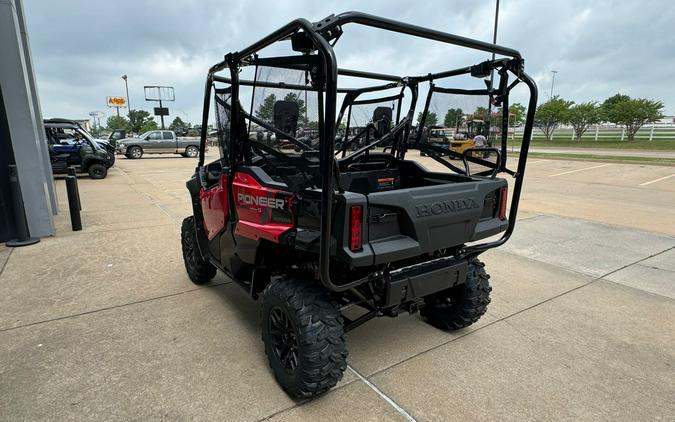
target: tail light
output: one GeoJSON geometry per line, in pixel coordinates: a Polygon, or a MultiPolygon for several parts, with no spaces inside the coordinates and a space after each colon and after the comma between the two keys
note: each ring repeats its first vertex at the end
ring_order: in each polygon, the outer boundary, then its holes
{"type": "Polygon", "coordinates": [[[500,192],[499,211],[498,216],[500,220],[505,220],[506,218],[506,209],[508,194],[508,187],[502,187],[501,189],[500,187],[500,192]]]}
{"type": "Polygon", "coordinates": [[[362,237],[363,215],[363,207],[360,205],[352,205],[350,209],[350,222],[349,245],[350,250],[354,252],[362,250],[362,237]]]}

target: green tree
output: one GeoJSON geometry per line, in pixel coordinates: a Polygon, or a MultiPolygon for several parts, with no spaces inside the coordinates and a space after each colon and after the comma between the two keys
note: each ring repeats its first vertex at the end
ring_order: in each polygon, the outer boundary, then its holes
{"type": "Polygon", "coordinates": [[[536,111],[534,125],[544,133],[546,139],[551,140],[555,129],[562,123],[567,122],[569,108],[574,103],[563,99],[558,96],[554,96],[552,99],[538,106],[536,111]]]}
{"type": "Polygon", "coordinates": [[[181,119],[182,118],[176,116],[172,122],[169,127],[170,130],[176,130],[185,129],[189,128],[189,124],[188,124],[181,119]]]}
{"type": "Polygon", "coordinates": [[[423,114],[423,112],[419,112],[418,116],[417,117],[417,122],[419,126],[423,125],[427,127],[437,125],[438,121],[438,117],[436,113],[434,112],[429,111],[427,114],[425,122],[422,122],[423,114]]]}
{"type": "Polygon", "coordinates": [[[276,98],[275,94],[271,94],[265,97],[263,101],[255,112],[256,117],[265,121],[271,122],[273,118],[273,111],[274,103],[276,102],[276,98]]]}
{"type": "Polygon", "coordinates": [[[515,103],[509,106],[510,122],[510,126],[514,127],[522,125],[524,123],[526,115],[526,109],[521,103],[515,103]]]}
{"type": "Polygon", "coordinates": [[[486,107],[480,106],[478,107],[477,107],[473,114],[474,119],[478,119],[486,121],[488,120],[488,110],[486,107]]]}
{"type": "Polygon", "coordinates": [[[460,107],[455,109],[451,108],[446,112],[444,119],[444,126],[450,128],[457,128],[462,123],[463,119],[463,111],[460,107]]]}
{"type": "Polygon", "coordinates": [[[150,114],[150,113],[144,110],[129,110],[129,127],[132,132],[137,133],[141,133],[148,130],[152,130],[157,128],[157,125],[150,114]]]}
{"type": "Polygon", "coordinates": [[[621,102],[628,101],[631,99],[628,95],[618,93],[613,96],[606,99],[603,102],[600,106],[601,117],[603,121],[610,121],[608,114],[609,111],[614,108],[615,105],[621,102]]]}
{"type": "Polygon", "coordinates": [[[148,131],[160,129],[156,121],[152,120],[148,120],[150,121],[145,122],[141,128],[140,132],[144,132],[148,131]]]}
{"type": "Polygon", "coordinates": [[[106,123],[107,129],[111,130],[120,129],[127,129],[129,125],[129,122],[127,118],[120,116],[113,115],[115,116],[109,116],[106,123]]]}
{"type": "Polygon", "coordinates": [[[633,99],[624,95],[618,94],[607,99],[601,106],[604,119],[617,125],[624,127],[629,142],[634,140],[635,134],[644,124],[655,122],[664,117],[662,111],[664,107],[663,102],[641,98],[633,99]]]}
{"type": "Polygon", "coordinates": [[[579,141],[583,135],[588,129],[590,125],[599,123],[601,119],[599,107],[596,102],[584,102],[586,103],[574,104],[569,108],[565,122],[570,124],[572,127],[574,132],[575,140],[579,141]]]}

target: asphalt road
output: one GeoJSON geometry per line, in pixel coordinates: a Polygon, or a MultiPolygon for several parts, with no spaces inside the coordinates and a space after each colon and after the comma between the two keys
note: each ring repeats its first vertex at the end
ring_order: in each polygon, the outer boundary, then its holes
{"type": "MultiPolygon", "coordinates": [[[[267,364],[260,338],[258,305],[221,273],[207,286],[195,286],[187,279],[181,258],[179,224],[191,211],[184,183],[194,168],[195,160],[176,157],[149,157],[134,161],[120,158],[105,180],[80,179],[83,231],[70,232],[64,182],[57,182],[61,213],[57,217],[57,235],[30,247],[11,250],[0,246],[0,420],[378,420],[675,420],[675,230],[675,171],[669,167],[531,159],[514,237],[502,248],[483,254],[494,290],[488,312],[475,326],[447,334],[429,326],[416,315],[376,319],[347,334],[350,368],[337,388],[310,403],[292,401],[278,387],[267,364]]],[[[417,157],[426,166],[436,165],[429,158],[417,157]]]]}

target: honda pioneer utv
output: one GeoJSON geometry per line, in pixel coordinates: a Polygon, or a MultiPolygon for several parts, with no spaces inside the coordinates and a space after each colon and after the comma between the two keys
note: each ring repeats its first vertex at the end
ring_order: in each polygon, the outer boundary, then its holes
{"type": "Polygon", "coordinates": [[[395,317],[403,312],[418,312],[431,324],[443,330],[461,329],[474,323],[486,312],[491,286],[479,254],[505,243],[514,230],[537,98],[536,84],[524,71],[524,60],[516,50],[357,12],[348,12],[311,23],[303,18],[293,21],[247,48],[228,54],[209,70],[205,85],[199,163],[187,184],[194,212],[182,224],[182,249],[187,274],[197,285],[209,282],[220,269],[256,299],[261,295],[262,337],[271,368],[280,385],[294,398],[313,397],[336,385],[346,368],[345,332],[377,316],[395,317]],[[361,26],[388,31],[495,55],[492,60],[477,59],[478,64],[423,75],[401,76],[338,68],[334,47],[349,29],[361,26]],[[462,108],[466,113],[489,104],[502,113],[499,148],[471,148],[460,153],[409,138],[418,98],[422,89],[425,96],[421,128],[431,108],[442,117],[445,109],[462,108]],[[530,101],[515,171],[507,165],[508,104],[510,91],[520,85],[530,101]],[[221,158],[205,164],[208,121],[213,97],[221,158]],[[273,144],[249,135],[253,127],[273,133],[276,140],[273,144]],[[497,175],[513,177],[510,201],[507,180],[497,175]],[[336,149],[336,128],[345,136],[336,149]],[[286,46],[288,55],[277,53],[286,46]]]}

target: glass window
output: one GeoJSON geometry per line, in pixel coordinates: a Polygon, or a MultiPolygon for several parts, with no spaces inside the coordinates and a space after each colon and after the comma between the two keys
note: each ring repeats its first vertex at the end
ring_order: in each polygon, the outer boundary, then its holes
{"type": "Polygon", "coordinates": [[[149,133],[148,138],[150,140],[161,140],[162,138],[161,132],[157,131],[155,131],[149,133]]]}
{"type": "Polygon", "coordinates": [[[168,131],[164,131],[163,134],[163,139],[166,140],[171,140],[173,139],[173,135],[172,133],[168,131]]]}

